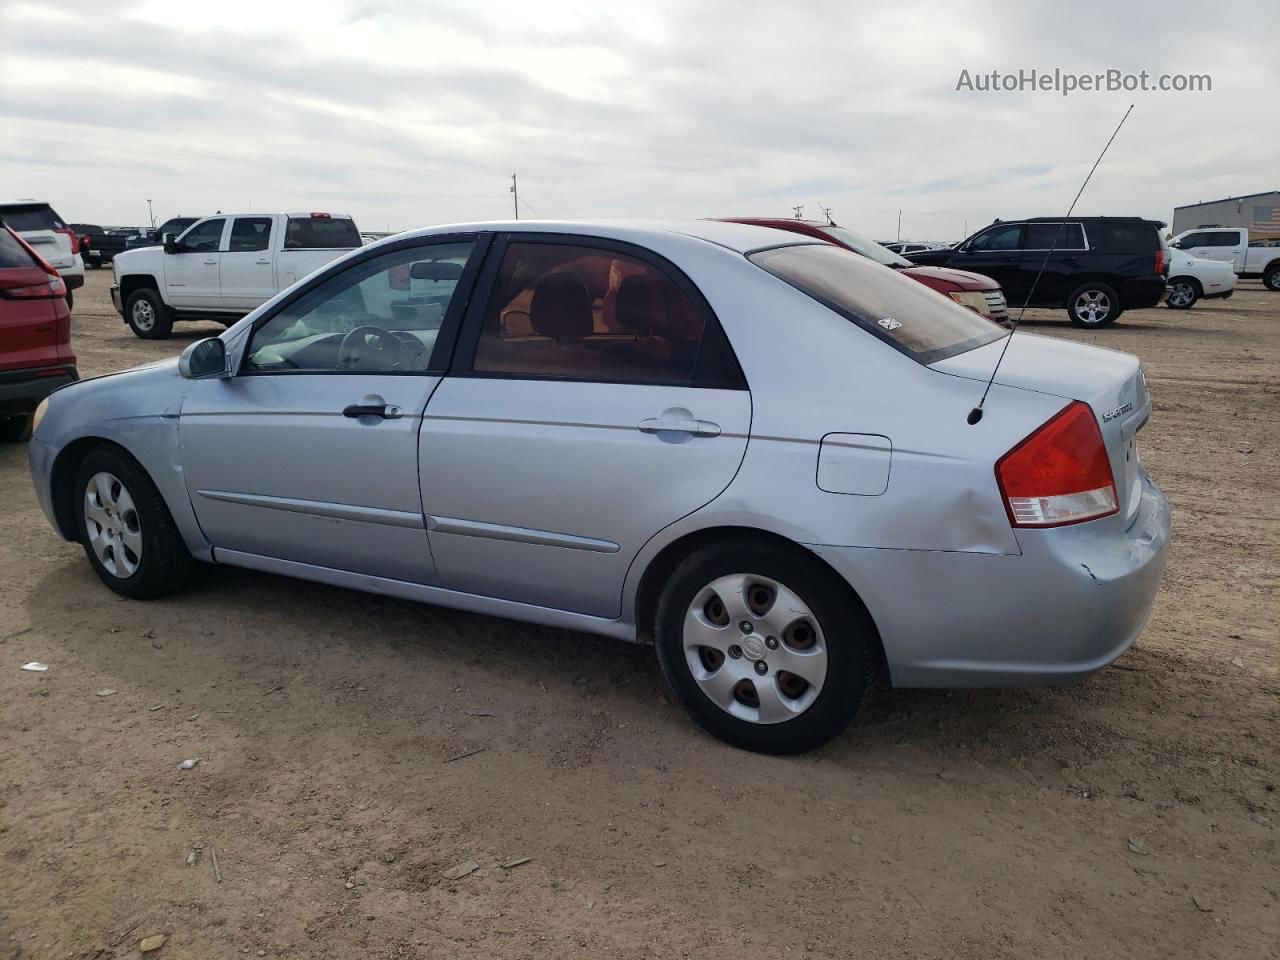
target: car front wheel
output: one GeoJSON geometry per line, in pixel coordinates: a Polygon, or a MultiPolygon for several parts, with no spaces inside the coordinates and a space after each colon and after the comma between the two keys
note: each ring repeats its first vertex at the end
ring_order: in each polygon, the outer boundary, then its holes
{"type": "Polygon", "coordinates": [[[1106,326],[1113,322],[1121,313],[1120,301],[1114,289],[1103,283],[1094,282],[1079,286],[1067,299],[1067,311],[1073,325],[1083,327],[1094,328],[1106,326]]]}
{"type": "Polygon", "coordinates": [[[141,465],[120,448],[102,448],[87,454],[78,471],[75,484],[78,534],[87,556],[99,578],[111,589],[132,599],[152,599],[176,590],[186,582],[192,560],[160,493],[141,465]]]}
{"type": "Polygon", "coordinates": [[[172,320],[169,311],[156,290],[142,289],[136,291],[129,296],[126,303],[126,320],[135,335],[143,339],[163,339],[168,337],[172,328],[172,320]]]}
{"type": "Polygon", "coordinates": [[[1194,279],[1180,277],[1170,281],[1165,305],[1173,309],[1189,309],[1197,302],[1201,295],[1199,286],[1194,279]]]}
{"type": "Polygon", "coordinates": [[[858,712],[874,678],[880,641],[868,614],[839,578],[815,557],[805,556],[801,549],[787,550],[769,542],[742,538],[698,550],[675,568],[658,603],[656,642],[661,668],[687,712],[707,731],[737,747],[772,754],[798,753],[821,745],[840,733],[858,712]]]}
{"type": "Polygon", "coordinates": [[[1267,270],[1263,278],[1263,282],[1265,287],[1270,290],[1280,292],[1280,265],[1267,270]]]}

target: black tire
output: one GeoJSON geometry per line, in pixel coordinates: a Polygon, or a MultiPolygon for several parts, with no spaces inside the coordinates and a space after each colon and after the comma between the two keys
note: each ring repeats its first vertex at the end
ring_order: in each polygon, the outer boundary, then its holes
{"type": "Polygon", "coordinates": [[[1122,308],[1119,298],[1114,289],[1105,283],[1097,282],[1088,282],[1076,288],[1066,300],[1066,310],[1074,326],[1086,328],[1101,328],[1113,323],[1121,314],[1122,308]],[[1099,308],[1105,305],[1105,310],[1099,308]]]}
{"type": "Polygon", "coordinates": [[[0,442],[7,443],[14,443],[23,442],[29,439],[31,435],[32,419],[31,415],[20,415],[22,416],[0,418],[0,442]]]}
{"type": "MultiPolygon", "coordinates": [[[[869,614],[841,579],[803,548],[785,549],[770,540],[742,537],[711,544],[690,555],[674,568],[659,598],[656,619],[656,649],[662,671],[687,712],[704,729],[735,747],[770,754],[792,754],[816,748],[842,732],[857,714],[874,680],[879,662],[880,640],[869,614]],[[684,623],[693,603],[719,579],[743,574],[773,581],[794,593],[809,610],[816,622],[827,655],[826,674],[820,689],[804,711],[779,723],[763,723],[733,715],[703,692],[685,649],[684,623]]],[[[784,675],[774,667],[757,682],[772,682],[780,691],[784,675]]],[[[726,639],[750,637],[736,624],[728,622],[726,639]]],[[[755,655],[761,663],[771,656],[757,641],[755,655]]],[[[745,666],[752,654],[739,650],[738,661],[745,666]]],[[[730,662],[721,655],[719,670],[730,662]]]]}
{"type": "Polygon", "coordinates": [[[1202,297],[1203,293],[1200,283],[1194,277],[1174,277],[1169,280],[1169,290],[1164,304],[1171,309],[1190,309],[1202,297]]]}
{"type": "Polygon", "coordinates": [[[101,580],[112,590],[132,599],[149,600],[176,591],[187,581],[193,561],[161,495],[143,467],[121,448],[112,446],[95,449],[86,456],[77,472],[74,489],[77,533],[90,563],[101,580]],[[90,482],[102,473],[117,479],[132,502],[132,511],[117,511],[113,521],[141,535],[141,553],[135,557],[136,568],[129,572],[122,560],[114,571],[105,565],[90,539],[89,526],[92,522],[99,533],[107,532],[87,516],[87,493],[90,482]]]}
{"type": "Polygon", "coordinates": [[[126,322],[137,337],[144,339],[165,339],[171,334],[173,320],[171,312],[161,299],[157,290],[146,288],[137,290],[127,298],[125,312],[126,322]]]}
{"type": "Polygon", "coordinates": [[[1271,291],[1280,292],[1280,264],[1271,265],[1264,273],[1263,278],[1263,283],[1266,288],[1271,291]]]}

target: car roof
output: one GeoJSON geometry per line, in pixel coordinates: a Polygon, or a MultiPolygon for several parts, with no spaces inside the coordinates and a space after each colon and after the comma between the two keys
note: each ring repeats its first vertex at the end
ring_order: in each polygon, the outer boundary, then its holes
{"type": "Polygon", "coordinates": [[[1087,222],[1099,222],[1138,223],[1149,224],[1161,227],[1165,226],[1164,222],[1140,217],[1124,216],[1055,216],[1032,217],[999,221],[1003,223],[1038,223],[1087,222]]]}
{"type": "Polygon", "coordinates": [[[712,220],[508,220],[449,224],[411,230],[396,235],[397,240],[415,237],[452,233],[494,232],[583,234],[602,238],[633,242],[641,245],[673,235],[692,237],[741,253],[746,253],[763,248],[809,242],[802,235],[791,234],[784,238],[779,231],[768,227],[712,220]]]}

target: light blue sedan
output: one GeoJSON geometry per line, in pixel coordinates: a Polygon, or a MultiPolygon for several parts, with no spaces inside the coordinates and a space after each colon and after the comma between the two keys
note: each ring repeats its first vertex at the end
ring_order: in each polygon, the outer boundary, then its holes
{"type": "Polygon", "coordinates": [[[978,423],[967,422],[1008,334],[931,290],[835,246],[768,229],[721,222],[630,224],[508,222],[440,227],[398,235],[354,251],[266,303],[220,336],[192,344],[179,358],[62,388],[40,406],[29,456],[38,499],[58,533],[81,544],[103,583],[129,598],[148,599],[180,588],[195,560],[230,565],[654,644],[665,674],[692,717],[732,744],[772,753],[806,750],[836,735],[853,718],[878,672],[899,686],[981,686],[1059,683],[1088,676],[1122,653],[1146,624],[1164,566],[1170,519],[1165,499],[1140,464],[1135,438],[1151,411],[1144,376],[1132,355],[1015,333],[978,423]]]}

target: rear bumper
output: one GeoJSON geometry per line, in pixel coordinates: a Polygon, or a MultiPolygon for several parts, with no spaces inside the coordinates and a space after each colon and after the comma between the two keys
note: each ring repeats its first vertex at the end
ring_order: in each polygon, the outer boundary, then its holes
{"type": "Polygon", "coordinates": [[[1231,298],[1235,291],[1234,287],[1227,290],[1211,293],[1207,293],[1203,295],[1202,299],[1206,300],[1215,299],[1224,299],[1231,298]]]}
{"type": "Polygon", "coordinates": [[[1164,276],[1156,274],[1144,277],[1132,278],[1121,281],[1118,291],[1123,309],[1138,309],[1156,306],[1165,298],[1167,290],[1167,281],[1164,276]]]}
{"type": "Polygon", "coordinates": [[[828,547],[812,547],[846,577],[862,597],[880,629],[893,685],[905,687],[984,687],[1056,685],[1085,678],[1115,660],[1137,637],[1149,618],[1165,565],[1171,513],[1163,494],[1144,472],[1138,510],[1127,530],[1107,530],[1100,521],[1052,530],[1018,530],[1021,555],[828,547]]]}
{"type": "Polygon", "coordinates": [[[33,413],[40,401],[59,388],[80,379],[75,366],[61,367],[32,369],[0,372],[0,416],[13,416],[33,413]],[[62,372],[52,375],[38,376],[39,369],[55,369],[62,372]]]}

